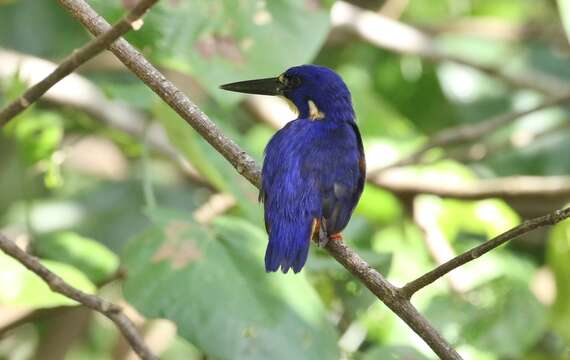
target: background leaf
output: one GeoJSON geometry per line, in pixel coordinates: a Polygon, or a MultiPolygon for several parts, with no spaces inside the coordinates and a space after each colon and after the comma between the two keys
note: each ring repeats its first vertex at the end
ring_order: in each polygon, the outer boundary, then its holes
{"type": "Polygon", "coordinates": [[[213,230],[185,220],[185,213],[175,217],[163,213],[156,227],[132,241],[125,254],[125,264],[130,274],[124,288],[126,297],[140,311],[148,317],[165,317],[177,323],[181,335],[210,355],[222,359],[286,359],[293,358],[316,359],[338,359],[335,332],[324,316],[324,310],[318,298],[303,276],[265,276],[260,255],[264,243],[262,231],[243,221],[227,218],[219,219],[213,230]]]}

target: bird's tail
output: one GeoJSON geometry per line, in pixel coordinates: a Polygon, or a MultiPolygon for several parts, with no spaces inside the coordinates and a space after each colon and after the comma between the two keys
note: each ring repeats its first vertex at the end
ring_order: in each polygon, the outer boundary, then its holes
{"type": "Polygon", "coordinates": [[[307,259],[312,229],[312,220],[306,221],[283,222],[272,224],[269,234],[269,242],[265,256],[265,267],[267,272],[274,272],[280,269],[286,274],[291,267],[296,274],[302,269],[307,259]]]}

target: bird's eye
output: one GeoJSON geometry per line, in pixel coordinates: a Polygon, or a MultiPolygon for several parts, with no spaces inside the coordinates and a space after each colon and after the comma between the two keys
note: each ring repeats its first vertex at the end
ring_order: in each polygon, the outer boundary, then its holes
{"type": "Polygon", "coordinates": [[[301,83],[301,78],[297,76],[289,76],[288,79],[287,85],[289,88],[293,88],[298,87],[301,83]]]}
{"type": "Polygon", "coordinates": [[[297,87],[301,84],[302,81],[300,77],[295,75],[289,75],[281,74],[278,78],[279,82],[283,85],[282,90],[284,91],[288,91],[293,89],[297,87]]]}

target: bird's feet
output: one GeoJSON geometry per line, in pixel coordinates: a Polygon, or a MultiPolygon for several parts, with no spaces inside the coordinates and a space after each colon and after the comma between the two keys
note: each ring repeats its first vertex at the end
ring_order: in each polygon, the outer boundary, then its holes
{"type": "Polygon", "coordinates": [[[343,239],[342,235],[341,233],[338,233],[330,235],[329,239],[335,241],[342,241],[343,239]]]}
{"type": "Polygon", "coordinates": [[[342,241],[343,239],[342,234],[340,233],[331,234],[329,235],[326,230],[326,219],[317,220],[319,219],[314,219],[312,226],[311,232],[311,236],[313,240],[321,248],[326,246],[329,240],[336,241],[342,241]]]}
{"type": "Polygon", "coordinates": [[[320,231],[319,234],[318,242],[317,243],[319,247],[325,247],[328,243],[330,241],[342,241],[343,239],[341,234],[339,233],[329,235],[324,231],[320,231]]]}

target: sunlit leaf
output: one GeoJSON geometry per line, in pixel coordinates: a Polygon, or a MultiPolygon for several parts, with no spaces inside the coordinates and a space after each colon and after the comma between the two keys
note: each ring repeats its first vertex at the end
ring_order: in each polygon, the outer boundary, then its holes
{"type": "MultiPolygon", "coordinates": [[[[9,305],[15,305],[19,307],[34,308],[43,308],[54,307],[64,305],[73,305],[77,304],[75,301],[51,291],[47,284],[36,275],[27,269],[17,261],[1,252],[0,257],[0,284],[0,304],[9,305]]],[[[72,286],[87,293],[94,293],[96,288],[90,280],[80,271],[76,268],[66,264],[49,260],[43,260],[41,263],[72,286]]]]}
{"type": "Polygon", "coordinates": [[[558,4],[560,12],[560,14],[568,38],[570,41],[570,1],[568,0],[558,0],[558,4]]]}

